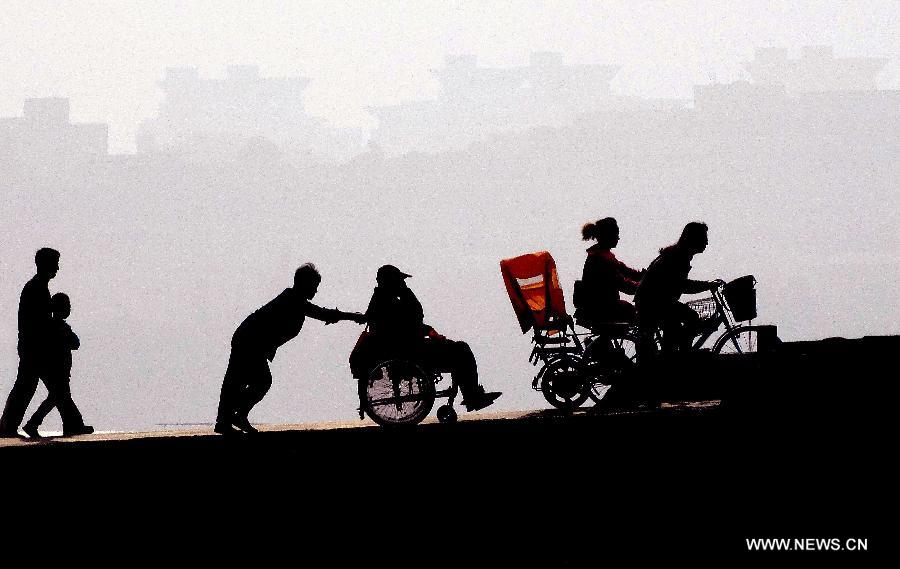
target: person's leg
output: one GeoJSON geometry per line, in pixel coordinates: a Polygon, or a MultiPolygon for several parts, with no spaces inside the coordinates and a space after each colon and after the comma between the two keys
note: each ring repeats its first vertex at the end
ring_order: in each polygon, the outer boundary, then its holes
{"type": "Polygon", "coordinates": [[[246,420],[253,407],[261,401],[270,389],[272,384],[272,375],[267,360],[263,355],[249,363],[247,371],[246,382],[242,391],[242,400],[237,409],[237,416],[246,420]]]}
{"type": "Polygon", "coordinates": [[[466,342],[432,338],[427,340],[422,349],[426,363],[437,370],[450,372],[455,383],[463,396],[463,403],[469,412],[485,408],[491,404],[500,396],[500,392],[486,393],[484,387],[479,384],[476,360],[472,351],[466,342]]]}
{"type": "Polygon", "coordinates": [[[438,338],[428,338],[422,346],[422,354],[426,364],[438,371],[445,371],[451,373],[454,382],[458,387],[463,396],[464,400],[473,399],[483,392],[483,389],[478,389],[477,363],[469,346],[464,342],[438,338]]]}
{"type": "Polygon", "coordinates": [[[699,332],[701,325],[701,320],[697,312],[681,302],[676,302],[672,309],[672,319],[678,322],[679,330],[678,346],[680,351],[685,352],[690,350],[694,338],[699,332]]]}
{"type": "Polygon", "coordinates": [[[648,315],[643,315],[639,314],[638,326],[639,338],[637,349],[638,365],[646,367],[652,363],[657,355],[656,334],[660,324],[655,318],[652,318],[648,315]]]}
{"type": "Polygon", "coordinates": [[[662,333],[662,343],[661,350],[663,354],[670,355],[678,350],[678,347],[682,344],[681,339],[682,333],[680,320],[672,317],[671,313],[667,313],[660,324],[660,329],[662,333]]]}
{"type": "Polygon", "coordinates": [[[690,350],[693,332],[696,328],[694,322],[700,322],[696,312],[686,305],[676,301],[666,306],[661,312],[661,322],[663,349],[664,354],[671,354],[677,351],[682,353],[690,350]]]}
{"type": "Polygon", "coordinates": [[[20,355],[17,377],[5,405],[0,421],[0,436],[10,436],[15,435],[34,394],[38,384],[40,367],[35,357],[20,355]]]}
{"type": "Polygon", "coordinates": [[[260,355],[243,363],[242,368],[244,372],[243,379],[243,384],[237,397],[234,411],[230,423],[246,433],[253,434],[259,432],[249,421],[248,416],[253,407],[262,400],[272,384],[272,378],[266,357],[260,355]]]}
{"type": "MultiPolygon", "coordinates": [[[[598,324],[591,330],[594,334],[590,344],[592,347],[589,353],[592,360],[599,361],[606,357],[613,352],[613,340],[615,332],[607,323],[605,326],[603,321],[598,321],[598,324]]],[[[616,304],[610,304],[605,312],[605,322],[635,322],[636,318],[636,312],[634,306],[630,303],[620,299],[616,304]]]]}
{"type": "Polygon", "coordinates": [[[50,382],[53,386],[54,395],[53,396],[63,424],[63,429],[64,435],[71,434],[83,434],[85,426],[81,412],[77,407],[71,395],[71,383],[69,375],[65,374],[55,379],[50,382]]]}
{"type": "Polygon", "coordinates": [[[48,382],[45,377],[44,382],[48,390],[48,396],[42,401],[33,415],[26,423],[23,429],[27,432],[36,430],[52,410],[57,404],[54,391],[47,386],[48,382]]]}
{"type": "Polygon", "coordinates": [[[240,402],[245,379],[242,367],[243,361],[241,350],[232,346],[230,355],[221,390],[216,421],[216,426],[229,427],[240,402]]]}
{"type": "Polygon", "coordinates": [[[616,321],[623,322],[636,322],[636,310],[633,304],[627,301],[619,299],[615,312],[616,321]]]}

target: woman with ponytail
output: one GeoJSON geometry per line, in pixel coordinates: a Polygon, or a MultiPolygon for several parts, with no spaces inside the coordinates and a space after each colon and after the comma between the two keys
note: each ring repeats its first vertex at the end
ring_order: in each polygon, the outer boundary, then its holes
{"type": "Polygon", "coordinates": [[[631,322],[635,320],[635,307],[629,302],[621,299],[619,293],[623,292],[630,295],[635,293],[643,272],[632,268],[617,259],[611,250],[619,243],[619,229],[615,218],[607,217],[594,222],[585,223],[581,231],[583,240],[595,240],[595,244],[588,248],[581,281],[577,282],[574,301],[576,307],[575,316],[581,323],[586,324],[608,321],[613,322],[631,322]]]}

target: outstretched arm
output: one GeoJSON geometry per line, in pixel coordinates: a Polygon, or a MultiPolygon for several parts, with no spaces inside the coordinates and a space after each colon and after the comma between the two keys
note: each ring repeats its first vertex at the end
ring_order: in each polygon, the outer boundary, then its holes
{"type": "Polygon", "coordinates": [[[365,323],[366,319],[365,315],[358,313],[344,312],[337,309],[331,309],[323,308],[309,302],[306,315],[322,321],[326,324],[332,324],[344,320],[356,322],[360,324],[365,323]]]}
{"type": "Polygon", "coordinates": [[[683,293],[694,294],[712,290],[716,286],[714,282],[692,280],[688,279],[684,282],[683,293]]]}
{"type": "Polygon", "coordinates": [[[617,273],[618,283],[618,290],[629,295],[634,295],[642,277],[642,273],[637,273],[637,278],[632,278],[621,272],[617,273]]]}
{"type": "Polygon", "coordinates": [[[617,269],[622,276],[627,280],[636,283],[642,279],[644,271],[635,269],[630,267],[623,262],[622,261],[618,261],[617,269]]]}

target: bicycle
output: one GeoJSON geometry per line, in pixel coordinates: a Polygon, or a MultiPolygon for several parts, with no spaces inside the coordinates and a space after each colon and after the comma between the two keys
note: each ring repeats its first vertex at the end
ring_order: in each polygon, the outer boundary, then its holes
{"type": "MultiPolygon", "coordinates": [[[[701,331],[692,341],[689,352],[709,351],[715,354],[751,354],[759,351],[760,339],[776,345],[779,341],[774,326],[751,324],[757,315],[755,287],[756,279],[750,274],[727,283],[721,280],[716,280],[710,296],[685,302],[701,317],[701,331]],[[703,348],[723,325],[726,329],[713,340],[711,348],[703,348]]],[[[596,341],[587,341],[584,359],[587,363],[585,373],[589,374],[588,385],[588,394],[598,405],[612,385],[636,368],[638,359],[638,345],[640,341],[640,332],[637,325],[625,325],[619,324],[608,330],[592,329],[588,336],[596,341]],[[599,342],[595,339],[606,337],[608,342],[599,342]]],[[[652,347],[655,352],[659,352],[664,340],[659,329],[654,331],[652,347]]]]}

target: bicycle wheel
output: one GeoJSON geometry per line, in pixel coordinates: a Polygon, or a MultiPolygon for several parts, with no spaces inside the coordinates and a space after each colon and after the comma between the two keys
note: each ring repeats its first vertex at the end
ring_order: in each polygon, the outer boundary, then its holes
{"type": "Polygon", "coordinates": [[[585,350],[585,356],[588,388],[587,395],[598,405],[605,396],[611,387],[636,366],[637,358],[637,339],[632,333],[627,333],[619,337],[613,337],[606,343],[595,341],[585,350]]]}
{"type": "Polygon", "coordinates": [[[756,353],[758,350],[759,333],[763,331],[763,326],[743,326],[734,328],[721,336],[714,345],[712,351],[718,354],[739,354],[756,353]]]}
{"type": "Polygon", "coordinates": [[[580,358],[572,357],[564,357],[549,362],[542,371],[541,380],[541,391],[547,401],[555,407],[564,410],[571,410],[577,408],[586,400],[588,396],[584,380],[584,372],[582,368],[580,358]]]}
{"type": "Polygon", "coordinates": [[[367,380],[360,382],[361,396],[366,414],[377,424],[384,426],[416,425],[428,415],[435,401],[435,389],[433,377],[418,366],[410,362],[401,360],[389,360],[378,365],[371,371],[367,380]]]}

